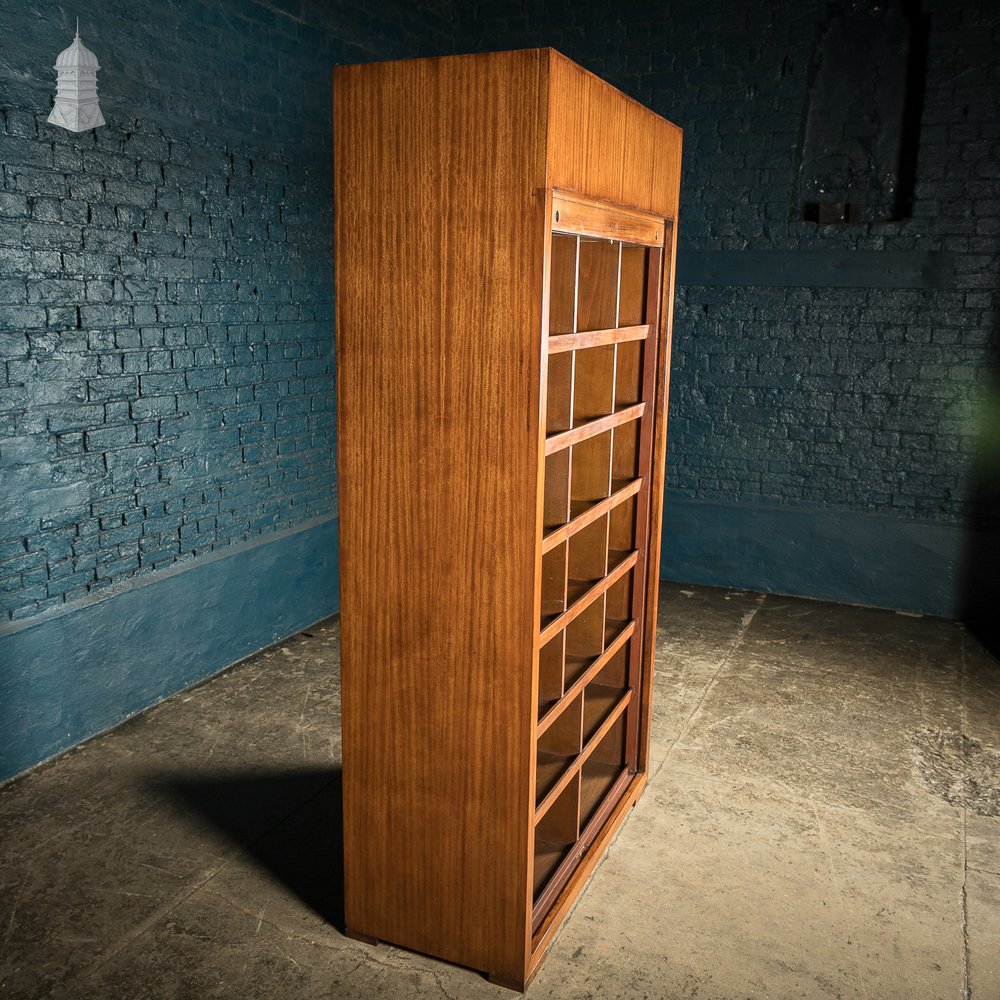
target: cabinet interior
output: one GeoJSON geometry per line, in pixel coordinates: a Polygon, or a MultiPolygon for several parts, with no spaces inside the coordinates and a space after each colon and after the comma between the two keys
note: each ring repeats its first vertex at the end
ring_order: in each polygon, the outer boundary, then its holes
{"type": "Polygon", "coordinates": [[[648,530],[648,467],[653,357],[650,291],[658,280],[659,255],[647,245],[554,231],[551,235],[549,290],[549,349],[546,392],[546,449],[543,504],[542,606],[540,632],[533,871],[534,927],[539,925],[579,857],[617,801],[637,767],[637,717],[639,712],[640,634],[644,595],[638,569],[648,530]]]}

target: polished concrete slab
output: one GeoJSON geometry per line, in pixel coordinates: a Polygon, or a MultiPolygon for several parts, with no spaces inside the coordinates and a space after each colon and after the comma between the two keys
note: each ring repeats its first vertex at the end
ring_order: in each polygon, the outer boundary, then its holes
{"type": "MultiPolygon", "coordinates": [[[[770,595],[671,585],[663,593],[655,686],[653,774],[649,787],[556,940],[528,995],[541,998],[878,998],[990,1000],[1000,997],[1000,667],[957,623],[770,595]]],[[[338,623],[329,620],[0,789],[0,999],[202,1000],[212,998],[507,997],[476,974],[384,945],[373,948],[342,936],[341,923],[338,623]]]]}

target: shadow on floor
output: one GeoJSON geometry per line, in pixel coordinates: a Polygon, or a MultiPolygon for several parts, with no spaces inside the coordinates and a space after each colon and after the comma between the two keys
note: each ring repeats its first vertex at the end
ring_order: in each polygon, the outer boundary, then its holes
{"type": "Polygon", "coordinates": [[[157,776],[153,783],[203,819],[207,819],[326,922],[344,931],[342,776],[340,767],[327,769],[261,771],[200,775],[189,773],[157,776]]]}

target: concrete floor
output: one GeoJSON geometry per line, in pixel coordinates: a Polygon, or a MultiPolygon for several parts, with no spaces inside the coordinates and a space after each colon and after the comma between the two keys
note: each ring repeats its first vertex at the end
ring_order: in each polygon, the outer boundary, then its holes
{"type": "MultiPolygon", "coordinates": [[[[1000,999],[1000,669],[956,623],[758,594],[673,586],[664,595],[658,648],[652,782],[555,943],[528,996],[542,998],[701,998],[707,1000],[808,997],[1000,999]]],[[[0,790],[0,998],[184,998],[501,998],[512,996],[471,972],[384,946],[372,949],[340,935],[338,812],[340,751],[337,622],[299,635],[0,790]]]]}

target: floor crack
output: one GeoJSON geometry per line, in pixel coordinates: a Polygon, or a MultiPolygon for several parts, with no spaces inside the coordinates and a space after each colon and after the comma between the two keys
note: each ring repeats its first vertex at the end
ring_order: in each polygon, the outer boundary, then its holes
{"type": "Polygon", "coordinates": [[[962,814],[963,878],[961,892],[962,919],[961,926],[963,955],[962,959],[963,979],[962,994],[963,1000],[972,1000],[972,995],[970,975],[970,957],[967,884],[969,868],[968,864],[967,841],[967,810],[963,807],[962,814]]]}
{"type": "MultiPolygon", "coordinates": [[[[962,848],[963,874],[961,894],[962,919],[961,923],[962,943],[962,963],[963,977],[962,994],[963,1000],[972,1000],[972,992],[970,972],[970,958],[967,885],[969,866],[967,835],[968,815],[968,808],[963,804],[961,813],[962,821],[962,848]]],[[[962,723],[963,732],[967,731],[967,713],[966,682],[968,674],[966,640],[963,634],[960,644],[959,674],[962,723]]]]}
{"type": "Polygon", "coordinates": [[[211,881],[222,870],[222,864],[207,871],[198,879],[185,887],[165,903],[135,925],[114,944],[103,952],[91,965],[81,971],[80,978],[91,978],[121,953],[136,939],[145,933],[211,881]]]}
{"type": "Polygon", "coordinates": [[[720,676],[744,641],[745,636],[753,620],[765,602],[767,595],[761,592],[756,599],[756,606],[744,615],[734,636],[688,717],[669,746],[662,760],[650,778],[651,783],[666,763],[670,754],[683,737],[687,735],[709,694],[716,685],[720,676]]]}

